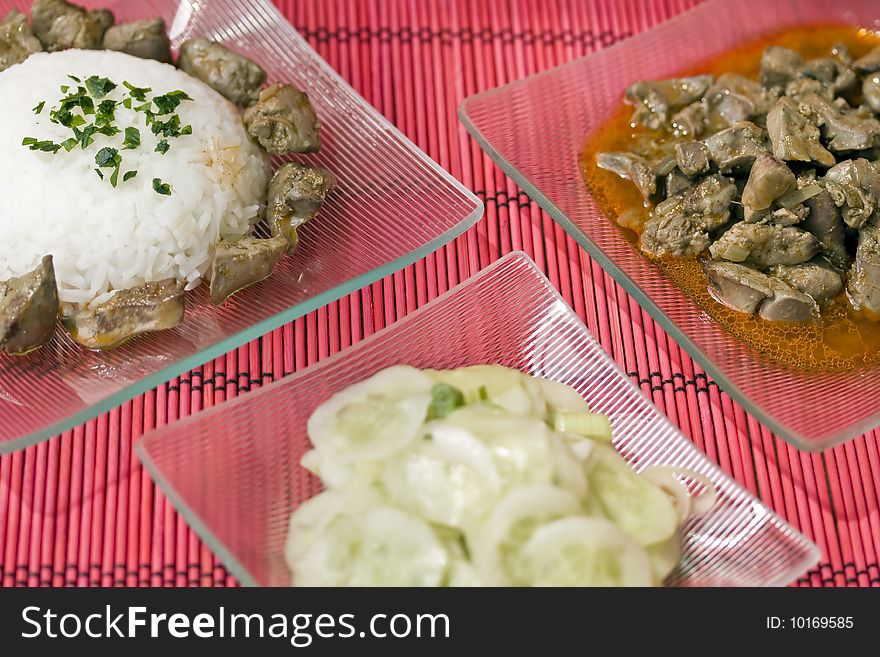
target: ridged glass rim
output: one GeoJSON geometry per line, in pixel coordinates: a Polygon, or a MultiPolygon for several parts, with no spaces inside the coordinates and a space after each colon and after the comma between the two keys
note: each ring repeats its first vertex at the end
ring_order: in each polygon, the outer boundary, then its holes
{"type": "MultiPolygon", "coordinates": [[[[233,576],[244,586],[255,587],[261,586],[197,512],[187,504],[172,482],[165,477],[146,449],[147,437],[168,432],[170,425],[177,429],[215,414],[228,414],[238,405],[252,403],[278,386],[288,385],[306,373],[312,374],[341,360],[355,357],[360,349],[396,331],[401,324],[418,318],[446,299],[476,284],[499,269],[514,267],[516,263],[526,263],[522,271],[538,277],[548,298],[552,298],[569,321],[580,328],[587,340],[591,342],[606,362],[626,385],[632,387],[641,395],[641,391],[603,348],[570,306],[565,301],[529,255],[522,251],[512,251],[444,293],[377,332],[350,346],[288,376],[237,397],[223,404],[205,409],[169,425],[149,431],[135,444],[135,452],[149,475],[187,524],[223,562],[233,576]]],[[[817,545],[749,491],[698,448],[647,398],[646,402],[657,412],[657,421],[672,427],[677,439],[699,455],[716,474],[762,509],[768,518],[804,547],[804,556],[790,565],[785,571],[764,583],[769,587],[786,586],[816,563],[822,556],[817,545]]]]}
{"type": "MultiPolygon", "coordinates": [[[[569,67],[581,65],[597,53],[592,53],[563,64],[467,97],[459,104],[458,115],[464,127],[491,159],[573,239],[647,312],[676,343],[683,347],[705,371],[745,410],[779,437],[801,450],[808,452],[820,452],[836,446],[874,429],[880,424],[880,410],[862,420],[828,433],[822,440],[808,441],[797,431],[777,420],[728,378],[722,370],[654,302],[651,297],[593,242],[587,234],[544,194],[510,161],[505,158],[484,135],[468,113],[468,106],[474,100],[507,93],[511,90],[527,86],[539,78],[552,76],[569,67]]],[[[704,0],[706,1],[650,29],[602,49],[603,53],[626,47],[660,27],[666,28],[689,18],[696,11],[711,14],[715,6],[724,4],[729,0],[704,0]]]]}
{"type": "MultiPolygon", "coordinates": [[[[327,63],[299,32],[291,25],[298,44],[314,57],[317,64],[325,73],[358,100],[358,108],[385,129],[391,138],[410,150],[433,170],[465,199],[474,204],[474,209],[456,224],[420,247],[383,265],[344,282],[217,342],[140,379],[106,398],[53,424],[15,439],[0,442],[0,454],[10,453],[32,446],[100,416],[144,393],[148,392],[176,377],[227,353],[252,340],[363,288],[420,260],[461,235],[478,222],[484,213],[485,205],[474,193],[422,150],[362,96],[334,69],[327,63]]],[[[273,12],[279,21],[290,23],[270,0],[250,0],[273,12]]]]}

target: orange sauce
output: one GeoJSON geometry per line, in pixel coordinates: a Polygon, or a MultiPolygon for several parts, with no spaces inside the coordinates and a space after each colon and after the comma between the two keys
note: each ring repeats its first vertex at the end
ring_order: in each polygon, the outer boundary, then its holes
{"type": "MultiPolygon", "coordinates": [[[[801,324],[771,322],[726,308],[709,296],[706,280],[699,262],[691,258],[658,258],[645,254],[678,286],[723,327],[754,349],[773,360],[804,369],[831,371],[849,370],[880,362],[880,322],[863,316],[852,309],[844,294],[823,309],[821,321],[801,324]]],[[[712,73],[716,76],[730,71],[757,79],[762,52],[769,45],[786,46],[799,52],[807,59],[827,56],[834,44],[844,43],[856,59],[880,43],[880,34],[868,30],[829,25],[793,29],[772,35],[736,48],[682,74],[712,73]]],[[[596,167],[596,156],[599,152],[628,150],[637,136],[644,138],[647,131],[642,127],[632,128],[630,122],[632,107],[623,108],[590,137],[581,155],[581,167],[588,188],[610,221],[627,214],[639,213],[643,222],[649,214],[634,184],[596,167]]],[[[621,227],[621,238],[637,243],[637,233],[621,227]]],[[[657,141],[671,138],[657,132],[657,141]]]]}

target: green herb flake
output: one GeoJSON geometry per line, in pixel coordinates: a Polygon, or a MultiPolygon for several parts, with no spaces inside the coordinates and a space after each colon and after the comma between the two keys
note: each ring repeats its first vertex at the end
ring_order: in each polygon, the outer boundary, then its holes
{"type": "Polygon", "coordinates": [[[102,171],[101,173],[101,170],[96,168],[94,170],[97,174],[101,180],[104,180],[104,175],[102,171]]]}
{"type": "Polygon", "coordinates": [[[443,418],[457,408],[465,405],[465,399],[463,393],[457,388],[444,383],[438,383],[433,386],[431,393],[432,399],[428,409],[427,420],[433,420],[443,418]]]}
{"type": "Polygon", "coordinates": [[[146,102],[146,94],[150,93],[153,90],[150,88],[142,88],[136,87],[124,80],[123,85],[128,91],[131,98],[140,102],[146,102]]]}
{"type": "Polygon", "coordinates": [[[125,98],[122,102],[123,106],[127,109],[132,109],[132,100],[129,96],[128,98],[125,98]]]}
{"type": "Polygon", "coordinates": [[[170,185],[162,182],[161,178],[154,178],[152,181],[152,187],[154,191],[158,194],[163,195],[170,196],[172,192],[170,185]]]}
{"type": "Polygon", "coordinates": [[[95,158],[95,163],[102,168],[106,168],[115,166],[117,162],[117,158],[121,159],[116,149],[108,147],[103,147],[97,154],[95,158]]]}
{"type": "Polygon", "coordinates": [[[193,132],[192,125],[188,125],[183,127],[180,131],[180,135],[191,135],[193,132]]]}
{"type": "Polygon", "coordinates": [[[107,78],[95,76],[91,76],[85,80],[85,84],[90,94],[95,98],[101,99],[118,86],[107,78]]]}
{"type": "Polygon", "coordinates": [[[136,171],[138,170],[133,170],[125,173],[123,177],[123,182],[126,182],[136,177],[138,172],[136,171]]]}
{"type": "Polygon", "coordinates": [[[69,152],[75,148],[79,142],[76,138],[70,138],[65,141],[60,145],[65,149],[65,151],[69,152]]]}
{"type": "Polygon", "coordinates": [[[88,96],[83,93],[79,95],[79,105],[85,115],[90,115],[95,114],[95,108],[94,101],[88,96]]]}
{"type": "Polygon", "coordinates": [[[69,75],[69,73],[67,77],[74,81],[78,83],[81,83],[82,81],[80,78],[73,75],[69,75]]]}
{"type": "Polygon", "coordinates": [[[33,108],[33,112],[38,115],[41,114],[44,108],[46,103],[45,101],[41,101],[38,105],[33,108]]]}
{"type": "Polygon", "coordinates": [[[117,104],[116,101],[110,100],[105,100],[98,106],[95,121],[96,125],[103,126],[109,125],[115,121],[115,112],[117,104]]]}
{"type": "Polygon", "coordinates": [[[62,85],[60,88],[62,93],[67,94],[70,88],[69,85],[62,85]]]}
{"type": "Polygon", "coordinates": [[[31,137],[27,137],[22,140],[22,146],[27,146],[29,150],[36,151],[49,152],[55,154],[61,149],[61,145],[48,140],[41,140],[31,137]]]}
{"type": "Polygon", "coordinates": [[[157,115],[163,115],[170,114],[179,106],[182,101],[191,101],[192,99],[184,91],[176,90],[163,95],[154,97],[152,101],[156,106],[158,110],[157,115]]]}
{"type": "Polygon", "coordinates": [[[160,135],[165,138],[172,137],[179,137],[182,133],[180,125],[181,123],[179,116],[175,115],[166,121],[156,121],[151,125],[151,129],[154,135],[160,135]]]}
{"type": "Polygon", "coordinates": [[[140,129],[133,127],[129,127],[125,129],[125,139],[123,145],[123,150],[131,150],[140,147],[141,143],[140,129]]]}
{"type": "Polygon", "coordinates": [[[164,139],[158,143],[154,151],[164,155],[170,149],[170,145],[168,141],[164,139]]]}

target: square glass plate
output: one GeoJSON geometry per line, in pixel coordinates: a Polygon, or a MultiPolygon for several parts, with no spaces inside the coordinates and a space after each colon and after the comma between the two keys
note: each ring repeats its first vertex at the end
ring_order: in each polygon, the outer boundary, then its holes
{"type": "MultiPolygon", "coordinates": [[[[149,0],[134,2],[119,0],[76,0],[82,6],[111,8],[120,22],[160,16],[166,20],[174,46],[197,35],[216,39],[252,58],[267,70],[269,80],[283,80],[306,90],[323,125],[321,153],[301,158],[335,171],[341,183],[316,220],[302,230],[299,248],[292,257],[285,256],[270,279],[241,293],[219,309],[210,306],[204,286],[188,295],[186,321],[177,329],[140,338],[116,350],[96,354],[74,344],[62,329],[50,344],[26,357],[12,358],[0,354],[0,452],[30,445],[85,421],[196,366],[418,260],[465,231],[483,215],[481,202],[391,125],[320,58],[268,0],[149,0]]],[[[28,0],[0,0],[0,17],[13,8],[29,11],[28,0]]]]}
{"type": "Polygon", "coordinates": [[[466,99],[459,110],[463,123],[489,155],[664,327],[734,399],[781,437],[802,449],[822,450],[868,430],[880,423],[880,396],[869,392],[880,388],[880,366],[839,373],[808,372],[766,359],[724,330],[619,232],[619,228],[604,214],[585,188],[578,161],[586,138],[620,108],[624,89],[635,80],[667,78],[741,44],[789,27],[822,23],[836,23],[880,29],[880,5],[874,0],[786,0],[758,3],[711,0],[653,29],[566,65],[466,99]]]}
{"type": "Polygon", "coordinates": [[[410,315],[346,350],[275,383],[146,435],[137,445],[137,453],[156,482],[185,519],[244,585],[288,585],[291,579],[283,559],[283,547],[291,511],[319,490],[319,481],[298,464],[309,445],[305,423],[315,408],[332,394],[389,366],[401,363],[424,368],[449,368],[482,363],[498,363],[571,385],[583,395],[593,410],[610,415],[617,448],[638,470],[652,464],[690,468],[711,480],[719,492],[715,503],[705,516],[690,520],[683,529],[684,558],[668,583],[680,585],[785,585],[801,575],[819,559],[816,547],[721,471],[652,405],[621,371],[526,255],[516,251],[410,315]]]}

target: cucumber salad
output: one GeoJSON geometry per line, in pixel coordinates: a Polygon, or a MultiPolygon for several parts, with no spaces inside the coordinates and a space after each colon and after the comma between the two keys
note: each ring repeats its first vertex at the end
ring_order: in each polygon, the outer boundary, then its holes
{"type": "Polygon", "coordinates": [[[497,365],[480,365],[452,370],[421,370],[406,366],[391,367],[332,396],[313,412],[306,428],[314,447],[302,457],[302,465],[321,478],[326,490],[299,506],[291,517],[284,555],[297,586],[658,586],[680,561],[679,528],[689,517],[706,511],[714,501],[714,485],[692,472],[654,466],[638,473],[614,450],[609,417],[591,411],[579,393],[565,385],[497,365]],[[687,481],[700,486],[701,495],[692,495],[687,481]]]}

